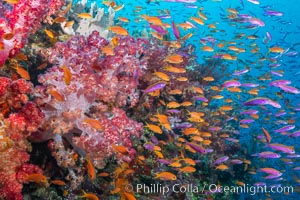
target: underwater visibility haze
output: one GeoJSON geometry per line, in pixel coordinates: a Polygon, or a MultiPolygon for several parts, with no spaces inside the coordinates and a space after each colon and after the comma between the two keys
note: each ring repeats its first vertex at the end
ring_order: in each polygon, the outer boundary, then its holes
{"type": "Polygon", "coordinates": [[[0,200],[75,200],[79,199],[100,200],[231,200],[274,199],[287,200],[300,199],[300,59],[300,19],[299,0],[121,0],[74,1],[66,0],[0,0],[0,200]]]}

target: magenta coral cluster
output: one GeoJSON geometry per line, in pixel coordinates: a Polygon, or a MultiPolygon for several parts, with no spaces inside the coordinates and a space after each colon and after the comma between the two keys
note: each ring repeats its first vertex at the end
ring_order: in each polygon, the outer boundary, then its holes
{"type": "MultiPolygon", "coordinates": [[[[14,81],[8,78],[0,77],[0,97],[2,104],[6,106],[7,111],[1,120],[2,137],[0,141],[2,146],[0,154],[0,199],[17,200],[22,198],[22,180],[20,180],[18,174],[22,172],[22,177],[26,176],[26,174],[35,173],[42,173],[42,170],[37,166],[27,163],[29,160],[29,156],[28,152],[31,148],[31,146],[27,139],[31,134],[32,132],[37,131],[38,127],[42,122],[44,118],[44,115],[34,102],[29,101],[28,96],[33,90],[33,85],[23,79],[19,79],[14,81]]],[[[2,110],[6,110],[3,107],[2,110]]]]}
{"type": "Polygon", "coordinates": [[[138,78],[143,74],[147,64],[141,57],[145,49],[145,41],[141,39],[136,40],[130,37],[125,37],[119,38],[118,45],[114,49],[114,56],[107,56],[98,51],[103,47],[109,45],[109,41],[101,37],[96,30],[90,36],[86,38],[82,36],[74,36],[67,42],[56,43],[55,48],[48,49],[46,54],[50,62],[55,65],[44,74],[39,76],[40,85],[35,88],[35,92],[36,100],[46,116],[46,122],[43,131],[33,139],[42,141],[53,138],[54,142],[51,146],[60,148],[53,151],[59,165],[66,166],[64,161],[69,160],[67,151],[63,145],[55,145],[60,144],[63,139],[68,141],[79,154],[90,159],[97,168],[103,168],[105,165],[105,159],[111,157],[115,152],[112,147],[114,145],[121,145],[128,148],[128,155],[122,157],[119,161],[129,161],[134,158],[135,151],[131,149],[132,145],[131,140],[132,137],[137,137],[141,134],[143,126],[126,115],[125,110],[134,106],[138,102],[139,96],[137,88],[138,78]],[[71,73],[71,80],[68,85],[65,80],[65,66],[71,73]],[[101,131],[94,126],[95,120],[101,125],[101,131]]]}
{"type": "Polygon", "coordinates": [[[41,25],[42,19],[53,14],[64,4],[64,0],[19,0],[18,3],[13,6],[5,3],[1,0],[0,3],[0,66],[2,66],[7,59],[15,56],[26,43],[29,35],[35,33],[39,29],[41,25]],[[9,34],[13,36],[5,37],[9,34]]]}

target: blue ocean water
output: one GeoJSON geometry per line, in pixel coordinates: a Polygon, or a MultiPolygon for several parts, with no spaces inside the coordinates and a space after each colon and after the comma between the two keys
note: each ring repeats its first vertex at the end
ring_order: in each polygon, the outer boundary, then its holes
{"type": "MultiPolygon", "coordinates": [[[[300,129],[299,112],[294,109],[300,107],[299,94],[285,92],[276,87],[269,86],[268,82],[282,79],[291,81],[290,86],[300,88],[300,65],[299,61],[300,45],[300,16],[298,0],[283,1],[279,0],[260,0],[258,5],[246,0],[203,0],[192,3],[187,3],[179,1],[169,2],[161,0],[123,1],[115,1],[117,5],[124,4],[124,8],[116,13],[116,18],[125,17],[129,19],[129,23],[115,22],[128,29],[131,35],[137,35],[146,30],[150,35],[151,30],[147,22],[141,19],[141,15],[157,16],[170,15],[162,21],[169,24],[173,21],[177,24],[188,21],[195,24],[196,28],[185,30],[180,28],[181,36],[191,32],[193,36],[185,42],[194,45],[199,64],[205,64],[208,59],[215,54],[222,53],[236,54],[239,59],[222,63],[227,69],[221,73],[227,74],[215,84],[221,85],[224,81],[237,78],[244,83],[255,83],[261,85],[258,97],[267,97],[278,102],[282,107],[278,109],[270,107],[265,110],[259,109],[260,115],[249,129],[245,129],[236,124],[235,129],[240,132],[239,139],[247,158],[251,161],[255,169],[266,167],[271,167],[279,170],[283,173],[282,180],[264,180],[265,174],[258,172],[250,178],[247,184],[252,185],[258,182],[264,182],[268,185],[294,186],[295,192],[288,194],[261,193],[253,195],[247,194],[240,194],[239,199],[265,199],[269,197],[273,199],[300,199],[299,193],[295,190],[300,181],[300,172],[292,169],[300,165],[299,158],[288,158],[287,154],[281,153],[281,159],[259,159],[250,155],[260,152],[270,150],[264,143],[259,141],[257,135],[262,135],[261,126],[270,131],[272,142],[294,147],[297,156],[300,152],[299,137],[292,137],[273,131],[286,125],[275,122],[281,121],[294,120],[295,128],[289,132],[291,133],[300,129]],[[249,15],[264,22],[264,26],[250,28],[248,23],[241,23],[230,18],[229,8],[234,9],[240,14],[249,15]],[[213,38],[215,41],[213,46],[216,50],[212,53],[201,50],[203,44],[199,43],[201,38],[213,38]],[[220,43],[229,45],[229,43],[247,50],[238,55],[227,49],[219,49],[215,46],[220,43]],[[190,18],[197,15],[199,10],[208,17],[203,26],[194,23],[190,18]],[[236,70],[249,69],[248,73],[238,77],[231,74],[236,70]],[[269,49],[275,46],[281,47],[284,51],[280,54],[272,53],[269,49]],[[271,16],[264,13],[271,10],[281,12],[282,16],[271,16]],[[281,116],[275,116],[280,111],[287,113],[281,116]],[[209,28],[207,24],[214,24],[217,28],[209,28]],[[267,33],[271,34],[272,40],[266,38],[267,33]],[[256,39],[250,39],[246,37],[255,35],[256,39]],[[271,71],[279,72],[280,76],[271,73],[271,71]],[[274,67],[275,63],[279,67],[274,67]]],[[[237,98],[236,94],[225,92],[222,94],[227,98],[231,98],[236,102],[234,111],[230,115],[244,119],[238,112],[251,108],[241,105],[251,97],[247,94],[242,94],[237,98]]],[[[170,28],[170,40],[176,39],[170,28]]],[[[98,6],[103,7],[102,2],[97,2],[98,6]]],[[[218,105],[218,100],[211,103],[218,105]]],[[[208,41],[207,45],[211,45],[208,41]]]]}

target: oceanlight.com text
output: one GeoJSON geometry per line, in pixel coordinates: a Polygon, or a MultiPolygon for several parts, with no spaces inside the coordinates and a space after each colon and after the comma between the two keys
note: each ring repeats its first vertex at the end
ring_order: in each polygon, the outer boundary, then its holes
{"type": "Polygon", "coordinates": [[[293,186],[266,186],[268,185],[261,186],[257,186],[246,184],[239,186],[223,186],[216,184],[205,184],[201,185],[187,184],[183,185],[179,184],[168,185],[158,184],[152,184],[148,185],[144,184],[137,184],[134,186],[129,184],[124,186],[125,191],[130,192],[148,194],[161,194],[165,195],[171,192],[176,193],[193,193],[204,194],[223,193],[242,194],[246,194],[255,195],[259,193],[270,193],[268,194],[277,193],[293,193],[294,191],[293,186]]]}

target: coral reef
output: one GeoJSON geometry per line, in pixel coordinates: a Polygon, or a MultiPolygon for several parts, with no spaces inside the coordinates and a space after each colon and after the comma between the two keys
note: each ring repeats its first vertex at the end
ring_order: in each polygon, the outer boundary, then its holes
{"type": "MultiPolygon", "coordinates": [[[[111,7],[108,8],[108,12],[106,14],[104,8],[98,8],[95,1],[89,7],[89,14],[95,17],[91,18],[81,19],[77,19],[79,22],[70,27],[66,27],[67,22],[65,22],[61,23],[61,27],[64,32],[65,33],[69,35],[76,35],[89,36],[94,31],[98,31],[100,35],[101,36],[107,39],[108,39],[109,35],[109,31],[108,28],[113,25],[114,22],[115,12],[111,7]]],[[[85,0],[84,1],[80,1],[76,4],[73,7],[73,12],[68,13],[65,17],[72,18],[76,18],[76,14],[84,12],[87,7],[87,1],[85,0]]]]}
{"type": "MultiPolygon", "coordinates": [[[[93,163],[96,167],[102,169],[105,165],[105,160],[113,155],[112,145],[122,145],[128,148],[129,154],[122,159],[130,162],[134,155],[134,152],[130,153],[132,144],[130,138],[134,136],[138,137],[142,130],[142,125],[128,118],[123,109],[129,108],[135,106],[139,97],[137,90],[137,82],[140,75],[146,67],[145,61],[139,59],[139,55],[144,51],[144,44],[143,40],[135,40],[129,37],[119,38],[118,46],[114,47],[114,56],[104,56],[97,50],[109,45],[108,41],[100,36],[98,32],[94,31],[86,40],[83,36],[75,36],[67,42],[63,43],[56,43],[55,47],[47,51],[48,60],[54,64],[47,72],[39,77],[39,81],[42,85],[36,87],[35,90],[36,101],[46,115],[46,121],[44,129],[40,134],[36,134],[34,140],[42,140],[54,138],[54,142],[60,142],[62,137],[68,141],[78,153],[91,159],[93,163]],[[69,85],[65,80],[66,72],[63,68],[67,68],[71,75],[69,85]]],[[[68,159],[64,156],[60,156],[55,153],[56,158],[68,159]]]]}
{"type": "Polygon", "coordinates": [[[37,173],[42,174],[42,170],[37,166],[30,164],[26,164],[29,160],[29,156],[28,152],[31,150],[31,146],[27,139],[31,134],[32,132],[36,131],[44,119],[44,115],[34,102],[29,101],[28,95],[33,91],[33,85],[23,79],[19,79],[14,81],[4,77],[0,77],[0,96],[2,104],[2,108],[1,111],[5,111],[1,116],[0,155],[0,179],[2,180],[0,184],[0,198],[3,199],[14,200],[23,199],[21,194],[23,181],[21,180],[26,174],[37,173]]]}
{"type": "Polygon", "coordinates": [[[64,0],[43,0],[39,1],[27,0],[19,0],[17,4],[13,5],[5,4],[2,0],[0,3],[0,11],[1,15],[0,22],[0,66],[2,66],[8,58],[12,58],[18,53],[19,53],[21,48],[23,48],[27,41],[29,35],[37,31],[41,26],[42,19],[55,13],[58,8],[64,4],[64,0]]]}
{"type": "MultiPolygon", "coordinates": [[[[30,62],[43,60],[41,65],[31,67],[41,71],[30,80],[37,85],[22,79],[0,77],[0,98],[1,102],[0,129],[0,180],[0,199],[23,199],[23,195],[29,192],[35,197],[44,197],[50,194],[58,198],[67,197],[72,200],[85,191],[81,197],[95,192],[100,197],[118,194],[122,200],[135,199],[134,195],[138,195],[142,198],[164,198],[159,194],[135,194],[124,189],[124,184],[136,184],[142,182],[149,184],[162,181],[171,181],[169,185],[194,183],[194,184],[214,182],[231,183],[227,177],[231,176],[238,177],[224,163],[231,157],[236,158],[232,166],[244,164],[244,157],[235,153],[241,148],[237,143],[238,139],[231,137],[232,127],[226,123],[228,111],[233,108],[229,106],[224,108],[210,107],[210,103],[221,91],[220,87],[210,85],[212,80],[220,81],[226,74],[219,71],[225,70],[222,59],[213,59],[202,65],[197,65],[194,46],[185,44],[186,37],[176,41],[160,41],[160,37],[152,38],[135,38],[128,36],[128,31],[118,24],[112,28],[115,12],[124,7],[108,1],[108,13],[92,4],[90,8],[86,7],[87,0],[74,5],[68,4],[64,10],[59,10],[65,2],[57,0],[26,1],[20,0],[15,6],[0,2],[0,11],[6,18],[0,20],[0,54],[0,66],[8,59],[7,69],[16,63],[28,67],[30,62]],[[36,38],[26,47],[30,53],[29,60],[12,59],[26,43],[28,36],[38,30],[36,38]],[[34,146],[44,145],[43,150],[33,152],[30,159],[30,152],[34,146]],[[46,157],[36,165],[36,160],[40,156],[46,157]],[[32,181],[38,186],[32,190],[32,181]],[[63,39],[59,36],[68,35],[63,39]],[[42,31],[39,31],[42,22],[42,31]],[[30,186],[23,187],[24,183],[30,186]]],[[[162,23],[159,18],[142,15],[153,28],[153,23],[162,23]]],[[[186,194],[177,194],[170,192],[166,196],[173,199],[186,198],[186,194]]],[[[26,76],[25,67],[21,73],[16,66],[17,75],[26,76]]]]}

